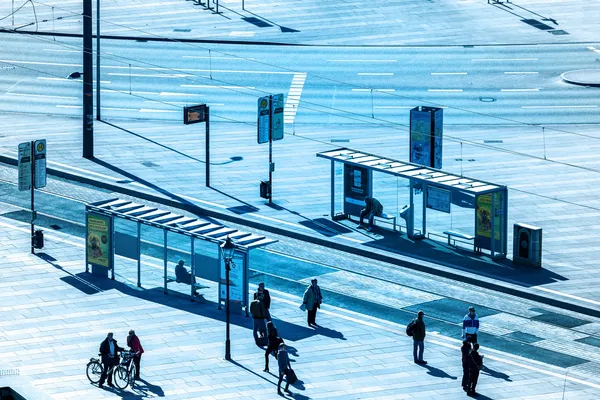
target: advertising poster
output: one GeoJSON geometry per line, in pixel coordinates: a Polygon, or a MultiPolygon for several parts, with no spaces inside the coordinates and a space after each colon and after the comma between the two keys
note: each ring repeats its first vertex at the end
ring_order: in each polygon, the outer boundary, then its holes
{"type": "Polygon", "coordinates": [[[110,264],[111,256],[111,246],[112,242],[111,233],[111,221],[110,217],[97,214],[88,213],[87,218],[87,232],[86,236],[87,256],[87,263],[112,268],[110,264]]]}
{"type": "MultiPolygon", "coordinates": [[[[230,301],[244,302],[244,284],[245,268],[244,261],[245,263],[244,253],[235,250],[229,274],[230,282],[230,301]]],[[[226,292],[227,288],[226,283],[226,272],[224,260],[221,257],[221,273],[220,298],[225,301],[226,297],[226,292]]]]}
{"type": "Polygon", "coordinates": [[[483,195],[477,196],[476,205],[476,235],[488,238],[491,238],[491,216],[492,218],[491,209],[491,194],[487,194],[483,195]]]}
{"type": "Polygon", "coordinates": [[[418,111],[413,109],[410,113],[410,162],[426,166],[431,167],[431,118],[429,113],[418,111]]]}
{"type": "Polygon", "coordinates": [[[360,212],[365,206],[364,198],[370,195],[370,174],[367,168],[345,164],[344,167],[344,213],[350,215],[360,215],[360,212]]]}
{"type": "Polygon", "coordinates": [[[440,108],[435,111],[434,118],[434,154],[433,167],[438,169],[442,169],[443,131],[443,109],[440,108]]]}

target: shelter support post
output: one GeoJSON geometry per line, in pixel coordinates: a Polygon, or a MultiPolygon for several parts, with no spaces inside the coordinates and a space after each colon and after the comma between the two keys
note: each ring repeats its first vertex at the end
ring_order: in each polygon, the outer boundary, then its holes
{"type": "Polygon", "coordinates": [[[331,159],[331,180],[330,178],[331,184],[331,191],[330,208],[331,206],[330,212],[331,217],[335,217],[335,161],[331,159]]]}
{"type": "Polygon", "coordinates": [[[191,274],[190,295],[190,301],[194,302],[194,295],[195,287],[194,285],[196,281],[195,259],[195,237],[191,235],[191,274]]]}
{"type": "Polygon", "coordinates": [[[141,224],[138,220],[137,225],[137,277],[137,287],[141,287],[141,224]]]}
{"type": "Polygon", "coordinates": [[[164,246],[163,252],[164,268],[164,294],[168,294],[167,281],[167,274],[168,276],[167,267],[167,230],[163,230],[164,238],[164,242],[163,240],[164,246]]]}

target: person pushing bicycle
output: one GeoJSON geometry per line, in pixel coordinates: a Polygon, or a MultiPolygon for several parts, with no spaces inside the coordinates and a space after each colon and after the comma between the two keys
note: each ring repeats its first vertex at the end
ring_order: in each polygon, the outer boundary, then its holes
{"type": "Polygon", "coordinates": [[[119,364],[119,357],[118,353],[124,351],[124,348],[119,347],[116,340],[113,339],[113,333],[109,332],[106,338],[100,345],[99,352],[101,356],[102,361],[103,369],[98,386],[102,388],[106,379],[108,382],[108,386],[113,387],[112,380],[112,373],[108,374],[109,369],[119,364]]]}
{"type": "Polygon", "coordinates": [[[135,355],[133,357],[133,362],[135,366],[135,379],[138,380],[140,379],[140,367],[141,355],[145,352],[141,344],[139,339],[135,333],[134,329],[129,329],[129,334],[127,338],[127,344],[135,355]]]}

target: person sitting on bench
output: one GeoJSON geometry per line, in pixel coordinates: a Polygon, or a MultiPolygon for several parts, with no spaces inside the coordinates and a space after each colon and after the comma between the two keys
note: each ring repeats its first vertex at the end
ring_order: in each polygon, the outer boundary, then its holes
{"type": "MultiPolygon", "coordinates": [[[[184,283],[190,285],[195,284],[195,277],[192,277],[192,276],[187,270],[184,266],[184,260],[179,260],[179,261],[175,268],[175,272],[176,280],[177,282],[184,283]]],[[[196,290],[194,290],[194,294],[196,295],[198,294],[196,290]]]]}
{"type": "Polygon", "coordinates": [[[359,227],[363,227],[363,219],[365,216],[368,218],[369,224],[367,231],[372,231],[373,227],[374,217],[376,216],[381,217],[383,210],[383,206],[376,198],[367,196],[365,199],[366,208],[361,211],[360,218],[359,227]]]}

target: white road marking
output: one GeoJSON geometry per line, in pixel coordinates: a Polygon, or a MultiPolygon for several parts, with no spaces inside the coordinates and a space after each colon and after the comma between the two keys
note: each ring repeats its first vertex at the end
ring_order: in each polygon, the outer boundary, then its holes
{"type": "Polygon", "coordinates": [[[9,60],[0,60],[0,62],[2,62],[11,64],[23,64],[38,65],[59,66],[80,67],[82,67],[82,64],[78,64],[58,63],[45,62],[31,61],[9,60]]]}
{"type": "Polygon", "coordinates": [[[255,35],[255,32],[243,31],[232,31],[229,35],[229,36],[240,37],[251,37],[255,35]]]}
{"type": "Polygon", "coordinates": [[[235,57],[215,56],[210,56],[212,57],[206,56],[182,56],[182,58],[193,59],[213,59],[234,60],[254,60],[254,58],[239,57],[235,57]]]}
{"type": "Polygon", "coordinates": [[[183,84],[179,86],[182,87],[195,88],[216,89],[255,89],[255,87],[247,86],[229,86],[209,85],[205,85],[187,84],[183,84]]]}
{"type": "Polygon", "coordinates": [[[194,77],[194,75],[186,74],[140,74],[118,73],[108,73],[108,75],[113,76],[119,76],[138,77],[142,77],[163,78],[175,78],[190,77],[194,77]]]}
{"type": "Polygon", "coordinates": [[[428,92],[463,92],[463,90],[461,89],[428,89],[428,92]]]}
{"type": "Polygon", "coordinates": [[[284,124],[290,124],[294,123],[303,88],[308,73],[296,73],[292,79],[291,87],[290,87],[284,108],[284,124]]]}
{"type": "MultiPolygon", "coordinates": [[[[186,102],[166,101],[145,100],[144,103],[148,103],[159,104],[163,105],[166,103],[173,105],[177,105],[184,106],[190,105],[190,102],[186,102]]],[[[226,104],[222,103],[206,103],[207,106],[223,106],[226,104]]]]}
{"type": "Polygon", "coordinates": [[[352,91],[361,92],[372,92],[370,91],[377,92],[395,92],[395,89],[373,89],[357,88],[353,88],[352,91]]]}
{"type": "Polygon", "coordinates": [[[160,92],[160,96],[199,96],[199,94],[191,93],[185,93],[167,92],[160,92]]]}
{"type": "Polygon", "coordinates": [[[432,72],[431,75],[467,75],[467,72],[432,72]]]}
{"type": "Polygon", "coordinates": [[[69,105],[56,105],[57,108],[68,108],[79,109],[83,108],[83,106],[69,105]]]}
{"type": "Polygon", "coordinates": [[[411,109],[415,107],[413,106],[375,106],[372,108],[379,109],[411,109]]]}
{"type": "Polygon", "coordinates": [[[359,76],[392,76],[395,74],[393,73],[387,73],[389,72],[383,73],[376,73],[360,72],[356,74],[359,76]]]}
{"type": "Polygon", "coordinates": [[[56,52],[76,53],[82,53],[82,50],[76,50],[58,49],[42,49],[43,51],[56,52]]]}
{"type": "Polygon", "coordinates": [[[45,98],[64,99],[76,100],[78,99],[77,97],[63,96],[43,95],[32,94],[16,93],[12,92],[4,95],[28,97],[45,98]]]}
{"type": "Polygon", "coordinates": [[[540,290],[566,297],[596,305],[600,306],[600,302],[594,300],[588,299],[578,296],[569,294],[539,286],[535,286],[534,289],[540,290]]]}
{"type": "Polygon", "coordinates": [[[561,106],[559,105],[555,106],[521,106],[521,108],[534,109],[547,109],[574,108],[597,108],[600,106],[596,105],[579,105],[581,106],[573,105],[574,106],[564,105],[561,106]]]}
{"type": "Polygon", "coordinates": [[[535,88],[524,88],[522,89],[502,89],[499,91],[504,92],[537,92],[541,89],[535,88]]]}
{"type": "Polygon", "coordinates": [[[509,75],[526,74],[538,74],[538,72],[534,72],[520,71],[515,71],[513,72],[505,72],[503,73],[509,75]]]}
{"type": "MultiPolygon", "coordinates": [[[[65,78],[49,77],[37,77],[38,80],[42,80],[59,81],[64,81],[76,83],[81,81],[65,78]]],[[[113,82],[109,81],[100,81],[100,83],[105,84],[110,84],[113,82]]],[[[94,81],[93,79],[93,83],[96,83],[95,79],[94,81]]]]}
{"type": "Polygon", "coordinates": [[[359,60],[339,59],[331,59],[325,61],[330,62],[360,62],[379,63],[394,63],[398,61],[396,60],[363,60],[365,59],[359,60]]]}
{"type": "Polygon", "coordinates": [[[596,49],[595,47],[591,46],[589,47],[588,48],[588,49],[597,53],[600,53],[600,49],[596,49]]]}
{"type": "Polygon", "coordinates": [[[139,109],[139,112],[146,113],[178,113],[181,111],[170,110],[152,109],[139,109]]]}
{"type": "Polygon", "coordinates": [[[537,61],[540,59],[538,58],[489,58],[482,58],[480,59],[473,59],[471,60],[475,62],[492,61],[537,61]]]}

